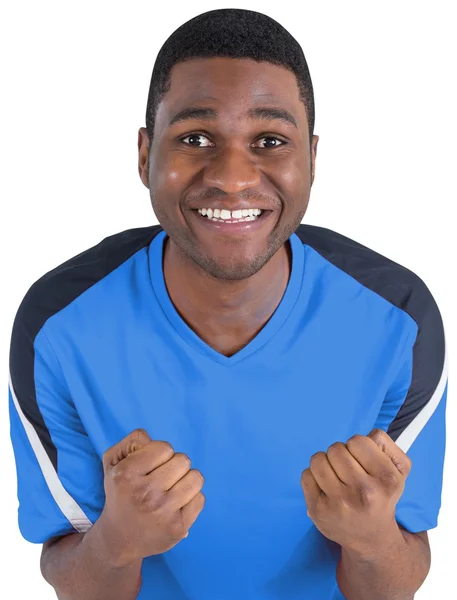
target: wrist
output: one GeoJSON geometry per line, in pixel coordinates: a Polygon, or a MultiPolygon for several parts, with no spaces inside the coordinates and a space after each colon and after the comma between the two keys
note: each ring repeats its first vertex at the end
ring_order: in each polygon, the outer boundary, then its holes
{"type": "Polygon", "coordinates": [[[377,559],[382,555],[384,555],[406,545],[405,539],[395,519],[381,527],[378,533],[372,535],[367,539],[363,541],[358,540],[353,543],[349,543],[342,546],[342,553],[346,554],[351,560],[369,562],[377,559]]]}
{"type": "Polygon", "coordinates": [[[87,542],[91,543],[93,551],[97,558],[109,568],[115,570],[125,568],[141,567],[142,560],[134,557],[128,557],[122,543],[116,536],[115,528],[109,521],[103,511],[100,517],[86,534],[87,542]]]}

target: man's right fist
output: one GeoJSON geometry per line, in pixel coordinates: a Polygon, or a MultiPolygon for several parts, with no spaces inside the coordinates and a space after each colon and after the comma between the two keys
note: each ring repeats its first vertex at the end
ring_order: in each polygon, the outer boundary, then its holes
{"type": "Polygon", "coordinates": [[[152,441],[146,431],[137,429],[106,451],[103,456],[104,476],[104,484],[106,499],[104,508],[98,523],[99,531],[107,546],[114,566],[126,566],[145,557],[166,552],[188,535],[188,530],[195,521],[204,506],[205,498],[201,491],[204,481],[203,477],[199,471],[190,468],[191,462],[184,453],[175,453],[170,443],[162,441],[152,441]]]}

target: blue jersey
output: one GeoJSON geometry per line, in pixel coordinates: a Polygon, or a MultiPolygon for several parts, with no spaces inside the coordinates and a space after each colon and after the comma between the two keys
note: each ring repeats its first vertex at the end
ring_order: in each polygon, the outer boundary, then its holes
{"type": "Polygon", "coordinates": [[[385,430],[412,459],[412,468],[396,510],[398,524],[413,533],[435,528],[440,507],[445,441],[446,363],[442,319],[431,293],[416,274],[334,231],[302,224],[291,237],[292,266],[289,284],[275,313],[255,338],[233,356],[226,357],[205,343],[183,320],[168,297],[162,267],[165,232],[158,226],[129,230],[110,237],[46,274],[29,289],[18,311],[12,333],[10,406],[11,434],[17,469],[20,532],[27,540],[40,544],[54,536],[87,531],[100,515],[104,505],[102,454],[136,428],[144,428],[152,439],[169,441],[176,452],[184,452],[203,475],[206,503],[187,537],[167,552],[143,559],[140,600],[231,600],[238,598],[253,600],[340,600],[335,571],[342,548],[321,535],[308,516],[300,479],[313,454],[357,434],[367,435],[375,426],[385,430]]]}

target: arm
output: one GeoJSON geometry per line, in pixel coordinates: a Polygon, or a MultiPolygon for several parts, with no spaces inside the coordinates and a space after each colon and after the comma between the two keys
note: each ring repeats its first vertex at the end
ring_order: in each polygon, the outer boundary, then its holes
{"type": "Polygon", "coordinates": [[[422,287],[423,298],[415,308],[418,331],[415,343],[387,394],[375,426],[384,430],[411,459],[412,467],[405,484],[405,488],[395,510],[395,520],[370,553],[358,553],[343,547],[337,570],[337,578],[340,589],[348,600],[367,598],[371,600],[410,600],[423,583],[430,569],[431,556],[427,530],[436,527],[441,500],[442,480],[446,433],[445,428],[445,415],[447,384],[447,373],[443,324],[436,304],[428,291],[422,287]]]}
{"type": "Polygon", "coordinates": [[[200,490],[203,484],[203,478],[199,472],[190,469],[190,459],[181,453],[174,453],[172,446],[165,442],[151,440],[146,431],[138,429],[132,432],[106,451],[103,456],[105,475],[106,502],[100,518],[86,533],[67,536],[61,540],[48,542],[44,547],[41,564],[43,577],[54,587],[60,600],[134,600],[139,593],[142,585],[141,572],[143,558],[164,553],[173,547],[183,539],[203,508],[204,497],[200,490]]]}
{"type": "Polygon", "coordinates": [[[337,579],[339,587],[344,596],[348,600],[413,600],[414,595],[423,583],[429,571],[431,558],[427,532],[411,533],[400,528],[397,524],[393,522],[391,531],[385,533],[385,537],[376,544],[372,553],[363,554],[342,548],[341,556],[337,569],[337,579]]]}
{"type": "Polygon", "coordinates": [[[37,332],[33,330],[33,319],[37,309],[29,293],[18,312],[13,329],[10,360],[11,377],[9,399],[11,439],[16,463],[18,501],[18,522],[22,536],[31,543],[44,544],[41,565],[43,576],[56,590],[60,598],[83,600],[114,598],[134,598],[139,584],[139,564],[123,570],[109,568],[110,556],[102,532],[102,513],[105,502],[103,468],[101,457],[92,443],[80,419],[60,365],[43,329],[37,332]]]}
{"type": "Polygon", "coordinates": [[[11,436],[16,460],[19,504],[19,527],[24,538],[31,542],[44,544],[40,568],[45,579],[55,590],[60,600],[133,600],[140,593],[142,558],[166,552],[184,538],[203,507],[205,496],[200,492],[204,478],[194,469],[190,471],[190,459],[181,453],[176,453],[168,442],[152,441],[145,430],[136,430],[106,450],[101,458],[83,425],[55,352],[43,330],[33,338],[20,321],[13,334],[10,395],[11,436]],[[148,477],[153,470],[156,476],[148,477]]]}
{"type": "Polygon", "coordinates": [[[134,600],[140,591],[141,583],[141,560],[137,561],[132,565],[124,567],[116,567],[113,563],[114,558],[103,529],[102,517],[101,517],[88,532],[71,534],[44,543],[41,559],[41,571],[44,578],[55,590],[59,600],[123,600],[134,600]]]}
{"type": "Polygon", "coordinates": [[[436,527],[440,507],[445,446],[445,413],[447,390],[447,369],[443,327],[437,307],[429,293],[422,288],[424,296],[415,308],[418,330],[413,347],[405,349],[405,358],[386,395],[374,429],[368,436],[355,435],[345,444],[338,442],[329,447],[327,453],[319,452],[311,458],[310,467],[302,474],[302,483],[308,506],[308,514],[322,534],[341,545],[341,554],[336,573],[338,585],[346,600],[411,600],[424,581],[430,569],[430,554],[427,531],[436,527]]]}

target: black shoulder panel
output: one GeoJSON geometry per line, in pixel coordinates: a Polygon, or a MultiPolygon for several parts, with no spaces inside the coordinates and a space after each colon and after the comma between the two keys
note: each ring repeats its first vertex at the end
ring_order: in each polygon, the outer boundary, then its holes
{"type": "Polygon", "coordinates": [[[312,248],[330,262],[362,284],[408,314],[417,324],[418,332],[413,351],[413,369],[411,385],[406,398],[397,415],[391,424],[387,432],[395,441],[431,399],[441,379],[445,360],[445,345],[443,324],[439,310],[433,297],[423,281],[413,272],[359,243],[331,230],[311,225],[300,225],[296,232],[303,243],[312,248]]]}
{"type": "Polygon", "coordinates": [[[12,386],[18,402],[25,416],[35,429],[55,468],[57,471],[57,452],[37,404],[35,389],[34,370],[35,355],[34,346],[35,337],[48,319],[68,305],[89,288],[108,275],[142,248],[150,244],[153,238],[162,230],[160,226],[150,226],[121,232],[106,238],[97,245],[84,251],[47,273],[33,284],[25,296],[17,312],[13,326],[10,350],[10,373],[12,386]]]}

